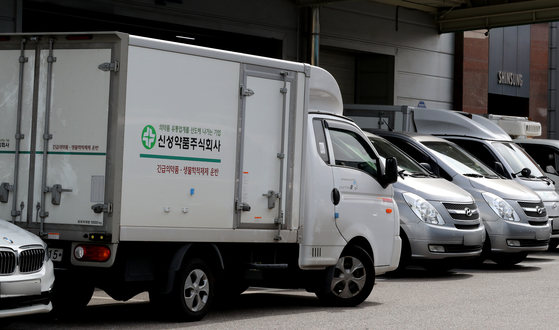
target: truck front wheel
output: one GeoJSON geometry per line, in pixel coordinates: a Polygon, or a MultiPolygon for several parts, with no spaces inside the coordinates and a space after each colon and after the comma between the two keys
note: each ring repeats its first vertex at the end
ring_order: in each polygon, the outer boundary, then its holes
{"type": "Polygon", "coordinates": [[[375,280],[375,271],[372,259],[366,251],[359,247],[355,246],[349,246],[343,252],[336,265],[325,272],[326,287],[325,290],[320,290],[316,292],[317,297],[326,302],[332,305],[346,307],[355,306],[363,302],[369,295],[373,288],[375,280]]]}
{"type": "Polygon", "coordinates": [[[171,293],[175,314],[180,320],[187,321],[197,321],[203,318],[209,310],[212,303],[215,289],[214,281],[214,277],[210,269],[205,262],[199,259],[191,259],[178,272],[174,287],[171,293]]]}

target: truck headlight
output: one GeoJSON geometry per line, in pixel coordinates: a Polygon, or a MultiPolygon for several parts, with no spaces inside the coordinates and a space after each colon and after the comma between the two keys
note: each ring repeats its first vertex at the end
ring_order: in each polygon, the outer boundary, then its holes
{"type": "Polygon", "coordinates": [[[482,194],[484,198],[494,212],[500,217],[506,220],[511,221],[519,221],[520,219],[518,215],[514,210],[510,204],[503,199],[491,193],[486,192],[482,194]]]}
{"type": "Polygon", "coordinates": [[[429,202],[422,198],[412,193],[403,193],[404,199],[413,212],[418,216],[420,220],[430,224],[441,225],[445,225],[445,222],[439,213],[429,202]]]}

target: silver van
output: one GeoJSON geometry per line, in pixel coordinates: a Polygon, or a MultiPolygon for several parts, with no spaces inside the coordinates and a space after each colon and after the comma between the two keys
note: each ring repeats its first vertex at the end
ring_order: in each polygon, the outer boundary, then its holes
{"type": "Polygon", "coordinates": [[[478,260],[483,260],[488,257],[500,265],[513,265],[524,260],[528,253],[544,251],[548,248],[551,230],[545,207],[539,195],[528,188],[512,180],[503,179],[487,166],[457,145],[447,140],[435,136],[406,132],[397,132],[380,130],[372,132],[387,139],[407,154],[439,176],[448,180],[463,188],[473,196],[480,212],[487,234],[482,254],[478,260]]]}
{"type": "Polygon", "coordinates": [[[400,217],[400,236],[402,240],[402,247],[399,265],[397,271],[402,271],[410,263],[418,264],[428,270],[435,271],[446,271],[452,268],[460,261],[480,256],[485,238],[485,228],[482,222],[478,208],[472,196],[463,189],[454,184],[431,173],[386,140],[376,135],[366,132],[367,136],[379,154],[381,158],[396,157],[399,169],[399,179],[394,185],[394,197],[398,206],[400,217]]]}
{"type": "Polygon", "coordinates": [[[551,239],[551,248],[555,248],[559,242],[559,196],[555,190],[555,184],[527,153],[511,139],[510,134],[492,120],[480,115],[447,110],[415,108],[413,119],[417,133],[430,134],[442,137],[457,144],[475,156],[486,165],[505,178],[513,180],[531,189],[539,195],[544,204],[553,229],[551,239]]]}

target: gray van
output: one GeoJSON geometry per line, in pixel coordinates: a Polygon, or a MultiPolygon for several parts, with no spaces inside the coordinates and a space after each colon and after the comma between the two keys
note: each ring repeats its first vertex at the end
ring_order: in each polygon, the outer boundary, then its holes
{"type": "Polygon", "coordinates": [[[477,260],[481,261],[488,257],[500,265],[513,265],[524,260],[528,253],[544,251],[548,248],[551,232],[551,228],[545,207],[539,195],[528,188],[512,180],[504,179],[487,166],[457,145],[447,140],[434,136],[408,132],[399,132],[379,130],[375,130],[374,133],[387,139],[407,154],[439,176],[448,180],[463,188],[473,196],[478,207],[487,233],[482,254],[477,260]]]}
{"type": "Polygon", "coordinates": [[[457,144],[475,156],[486,165],[505,178],[514,180],[536,192],[544,203],[552,227],[551,248],[555,248],[559,242],[559,199],[554,182],[522,148],[514,142],[506,131],[493,121],[480,115],[447,110],[415,108],[413,119],[417,133],[430,134],[442,137],[457,144]]]}
{"type": "Polygon", "coordinates": [[[485,228],[481,220],[479,210],[472,196],[463,189],[454,184],[431,173],[388,141],[376,135],[366,132],[367,136],[379,154],[381,158],[396,157],[399,169],[399,179],[394,185],[394,197],[398,206],[400,217],[400,236],[402,240],[402,247],[400,261],[397,271],[402,271],[410,263],[418,264],[430,271],[446,271],[454,267],[458,262],[480,256],[485,238],[485,228]]]}

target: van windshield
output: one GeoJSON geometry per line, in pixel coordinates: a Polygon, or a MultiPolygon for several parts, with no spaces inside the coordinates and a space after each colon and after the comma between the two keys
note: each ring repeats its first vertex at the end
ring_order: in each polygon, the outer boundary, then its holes
{"type": "Polygon", "coordinates": [[[506,161],[510,166],[515,174],[516,173],[520,172],[522,169],[527,168],[531,170],[531,175],[540,177],[544,175],[536,164],[519,146],[514,143],[506,142],[493,142],[492,144],[499,153],[506,161]]]}
{"type": "Polygon", "coordinates": [[[466,176],[481,177],[498,177],[491,169],[462,149],[456,145],[445,142],[422,142],[422,144],[431,150],[440,159],[458,173],[466,176]]]}
{"type": "Polygon", "coordinates": [[[379,154],[381,159],[385,164],[386,158],[391,157],[395,157],[397,160],[398,167],[402,174],[408,174],[412,176],[429,177],[432,175],[417,162],[410,158],[404,153],[387,141],[379,137],[372,137],[368,136],[369,139],[379,154]]]}

